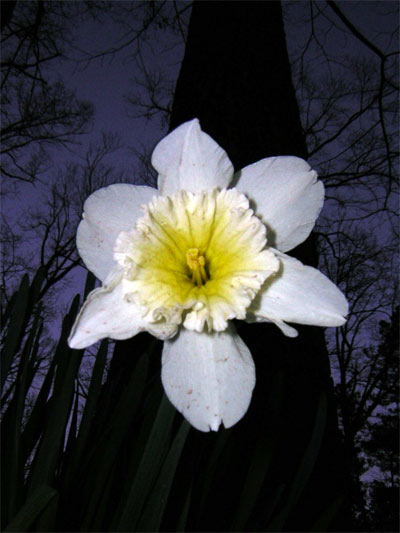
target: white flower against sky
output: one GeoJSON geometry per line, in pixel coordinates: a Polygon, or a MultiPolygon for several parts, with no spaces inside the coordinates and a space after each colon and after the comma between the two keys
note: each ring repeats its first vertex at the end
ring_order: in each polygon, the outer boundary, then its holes
{"type": "Polygon", "coordinates": [[[178,127],[157,145],[152,156],[152,163],[158,174],[158,190],[145,186],[117,184],[96,191],[85,201],[83,219],[78,227],[77,240],[78,251],[86,265],[104,284],[89,295],[74,325],[69,341],[71,348],[82,349],[103,338],[127,339],[145,330],[164,341],[161,378],[168,398],[193,426],[203,431],[217,430],[221,422],[229,428],[247,412],[255,382],[255,371],[251,353],[236,331],[232,319],[275,323],[286,335],[294,337],[298,332],[286,322],[323,326],[340,326],[345,322],[348,306],[345,298],[338,288],[322,273],[283,253],[303,242],[311,232],[323,204],[324,189],[316,174],[304,160],[290,156],[266,158],[235,173],[226,153],[213,139],[201,130],[198,119],[194,119],[178,127]]]}

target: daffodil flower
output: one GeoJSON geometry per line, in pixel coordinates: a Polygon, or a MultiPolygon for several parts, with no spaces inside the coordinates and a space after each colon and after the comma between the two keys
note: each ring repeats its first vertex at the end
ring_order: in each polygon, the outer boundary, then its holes
{"type": "Polygon", "coordinates": [[[255,369],[250,351],[235,330],[233,319],[275,323],[287,336],[297,336],[297,331],[286,322],[322,326],[339,326],[345,322],[348,302],[340,291],[324,274],[283,253],[303,242],[311,232],[323,204],[324,189],[316,174],[304,160],[290,156],[266,158],[234,174],[233,166],[226,153],[212,138],[202,131],[198,120],[194,119],[178,127],[157,145],[152,156],[152,164],[158,173],[158,190],[145,186],[115,184],[96,191],[85,201],[83,218],[77,231],[77,248],[85,264],[103,283],[89,295],[80,312],[69,339],[70,348],[82,349],[104,338],[127,339],[144,330],[164,341],[161,380],[168,398],[192,425],[202,431],[217,430],[222,421],[226,428],[234,425],[247,412],[255,382],[255,369]]]}

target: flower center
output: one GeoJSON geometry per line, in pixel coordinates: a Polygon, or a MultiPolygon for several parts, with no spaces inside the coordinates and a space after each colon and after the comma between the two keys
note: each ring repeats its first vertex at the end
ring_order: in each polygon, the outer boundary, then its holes
{"type": "Polygon", "coordinates": [[[246,197],[234,189],[219,191],[215,189],[196,194],[181,191],[171,196],[156,196],[144,209],[144,216],[137,221],[136,226],[131,232],[120,232],[116,243],[114,257],[124,269],[122,284],[124,296],[128,301],[132,301],[142,309],[143,317],[151,323],[163,320],[169,324],[182,324],[188,329],[202,331],[206,324],[208,330],[224,331],[232,318],[245,319],[247,309],[266,278],[278,270],[279,262],[273,253],[266,249],[266,229],[259,219],[254,216],[246,197]]]}
{"type": "Polygon", "coordinates": [[[207,274],[205,268],[206,263],[204,255],[201,255],[200,251],[196,248],[190,248],[186,253],[186,260],[190,270],[191,270],[191,278],[194,283],[198,286],[205,284],[209,279],[207,274]]]}

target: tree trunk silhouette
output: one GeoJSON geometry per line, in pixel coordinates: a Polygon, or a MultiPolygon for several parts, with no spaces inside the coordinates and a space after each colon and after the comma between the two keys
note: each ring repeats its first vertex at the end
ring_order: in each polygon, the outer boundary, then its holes
{"type": "MultiPolygon", "coordinates": [[[[306,158],[307,150],[302,132],[295,92],[292,84],[280,2],[207,2],[194,2],[184,58],[176,88],[170,125],[171,130],[180,124],[195,117],[199,118],[203,130],[213,137],[227,152],[236,170],[268,156],[291,154],[306,158]]],[[[302,461],[314,427],[317,403],[322,393],[327,395],[327,419],[321,447],[306,488],[284,527],[287,531],[307,531],[339,496],[344,496],[344,503],[329,526],[330,531],[350,530],[349,515],[346,509],[347,479],[332,387],[328,357],[322,328],[299,327],[299,338],[287,339],[275,326],[237,323],[238,331],[251,350],[256,364],[257,384],[249,411],[241,422],[232,429],[230,446],[231,476],[217,476],[215,491],[219,494],[214,513],[202,518],[201,525],[204,529],[224,530],[224,514],[233,514],[238,501],[232,501],[233,486],[245,483],[245,470],[256,447],[277,435],[275,463],[264,484],[262,494],[247,525],[252,530],[262,529],[265,522],[264,510],[266,503],[273,498],[281,483],[290,486],[302,461]],[[277,387],[276,401],[268,404],[268,394],[272,387],[277,387]]],[[[291,253],[307,264],[316,264],[316,252],[312,237],[291,253]]]]}
{"type": "Polygon", "coordinates": [[[11,21],[16,3],[17,3],[16,0],[3,0],[1,3],[1,20],[0,27],[1,25],[1,30],[11,21]]]}

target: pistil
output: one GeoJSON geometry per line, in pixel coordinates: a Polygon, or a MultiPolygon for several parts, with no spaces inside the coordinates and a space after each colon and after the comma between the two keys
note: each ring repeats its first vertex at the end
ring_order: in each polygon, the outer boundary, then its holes
{"type": "Polygon", "coordinates": [[[191,271],[191,278],[194,283],[198,286],[205,284],[209,279],[206,272],[205,267],[205,257],[200,253],[199,249],[195,248],[191,248],[186,252],[186,257],[187,263],[191,271]]]}

